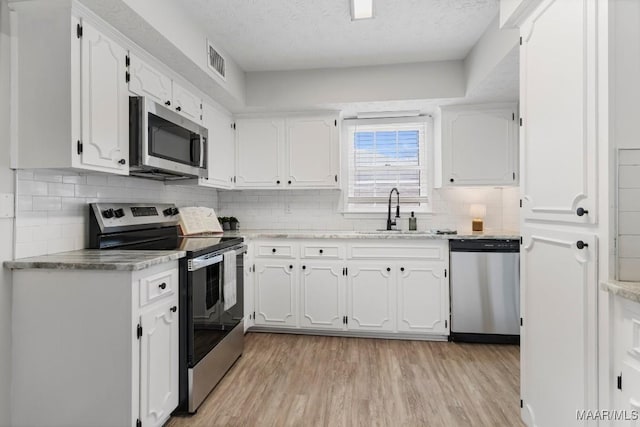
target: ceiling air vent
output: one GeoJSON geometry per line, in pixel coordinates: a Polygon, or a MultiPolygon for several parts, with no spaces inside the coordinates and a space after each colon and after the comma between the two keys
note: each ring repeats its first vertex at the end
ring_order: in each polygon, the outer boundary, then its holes
{"type": "Polygon", "coordinates": [[[216,50],[210,42],[208,42],[208,64],[210,69],[211,69],[224,79],[225,79],[225,60],[223,56],[216,50]]]}

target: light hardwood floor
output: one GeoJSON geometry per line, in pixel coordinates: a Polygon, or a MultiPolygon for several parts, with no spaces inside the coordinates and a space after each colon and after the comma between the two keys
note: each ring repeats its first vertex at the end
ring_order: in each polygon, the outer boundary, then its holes
{"type": "Polygon", "coordinates": [[[171,427],[226,426],[514,426],[522,426],[519,415],[519,347],[513,346],[330,337],[257,333],[248,333],[245,338],[245,352],[192,417],[172,417],[166,425],[171,427]]]}

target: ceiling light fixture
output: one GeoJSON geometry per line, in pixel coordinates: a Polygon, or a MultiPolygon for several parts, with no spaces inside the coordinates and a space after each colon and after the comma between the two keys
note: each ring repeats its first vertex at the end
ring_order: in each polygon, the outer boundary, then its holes
{"type": "Polygon", "coordinates": [[[350,0],[351,6],[351,14],[352,20],[372,19],[374,16],[373,0],[350,0]]]}

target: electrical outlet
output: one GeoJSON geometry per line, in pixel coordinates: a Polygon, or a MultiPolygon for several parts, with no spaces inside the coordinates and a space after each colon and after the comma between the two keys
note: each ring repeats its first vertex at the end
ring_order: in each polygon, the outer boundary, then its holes
{"type": "Polygon", "coordinates": [[[14,218],[14,193],[0,193],[0,218],[14,218]]]}
{"type": "Polygon", "coordinates": [[[288,202],[286,202],[284,206],[284,213],[287,214],[292,214],[291,208],[291,204],[288,202]]]}

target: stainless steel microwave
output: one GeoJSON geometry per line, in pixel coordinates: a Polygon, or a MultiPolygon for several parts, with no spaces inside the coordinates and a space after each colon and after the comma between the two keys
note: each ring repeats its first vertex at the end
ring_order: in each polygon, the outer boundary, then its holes
{"type": "Polygon", "coordinates": [[[130,97],[129,107],[130,119],[129,127],[130,141],[130,174],[156,179],[171,180],[207,176],[207,144],[208,136],[207,129],[171,110],[145,97],[130,97]]]}

